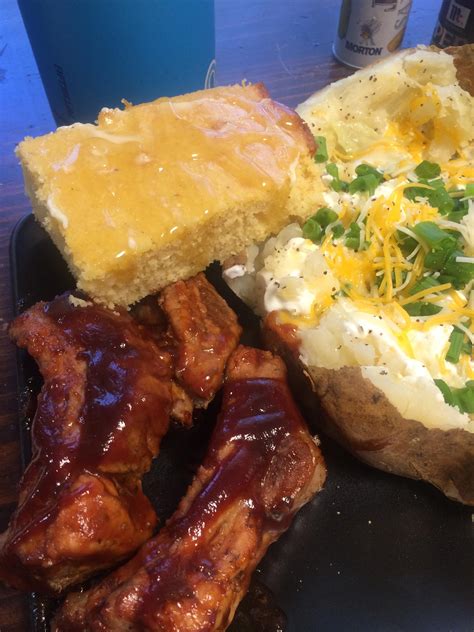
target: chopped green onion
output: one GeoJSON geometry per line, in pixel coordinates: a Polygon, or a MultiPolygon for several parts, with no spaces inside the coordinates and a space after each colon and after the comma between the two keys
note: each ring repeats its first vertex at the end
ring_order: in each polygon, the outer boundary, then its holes
{"type": "Polygon", "coordinates": [[[423,221],[415,225],[413,229],[416,235],[422,239],[431,249],[438,250],[449,250],[455,248],[457,244],[457,242],[455,238],[445,231],[439,228],[438,225],[433,222],[427,221],[423,221]]]}
{"type": "Polygon", "coordinates": [[[367,175],[360,175],[355,178],[349,185],[348,189],[349,193],[353,194],[357,192],[366,192],[370,195],[372,195],[380,182],[377,176],[372,173],[368,173],[367,175]]]}
{"type": "MultiPolygon", "coordinates": [[[[444,215],[449,213],[455,208],[455,202],[451,197],[443,186],[438,186],[431,189],[413,186],[415,187],[408,187],[404,189],[404,197],[412,201],[416,200],[416,198],[426,198],[431,206],[438,209],[439,213],[444,215]]],[[[438,182],[436,181],[428,182],[428,186],[432,186],[432,182],[438,182]]]]}
{"type": "Polygon", "coordinates": [[[474,389],[471,387],[464,387],[466,388],[456,389],[454,395],[457,400],[459,409],[463,412],[470,414],[474,413],[474,389]]]}
{"type": "Polygon", "coordinates": [[[426,254],[424,261],[424,268],[438,271],[442,273],[437,279],[440,284],[449,282],[458,290],[474,279],[474,264],[467,261],[457,261],[456,258],[465,256],[462,251],[455,249],[446,249],[444,250],[433,250],[426,254]]]}
{"type": "Polygon", "coordinates": [[[339,218],[336,212],[326,207],[321,207],[312,217],[307,220],[303,226],[303,237],[311,240],[315,243],[319,243],[322,237],[325,228],[330,224],[334,222],[339,218]]]}
{"type": "Polygon", "coordinates": [[[339,173],[337,165],[334,163],[328,163],[326,166],[326,170],[328,174],[332,176],[334,178],[339,179],[339,173]]]}
{"type": "Polygon", "coordinates": [[[441,379],[434,379],[434,382],[441,392],[443,396],[445,402],[453,407],[455,404],[455,399],[451,390],[447,383],[441,379]]]}
{"type": "Polygon", "coordinates": [[[472,380],[468,381],[463,388],[455,388],[451,389],[443,379],[435,379],[434,381],[436,385],[440,390],[446,403],[459,409],[461,413],[466,413],[470,414],[474,413],[474,385],[472,380]]]}
{"type": "Polygon", "coordinates": [[[355,169],[355,173],[359,176],[366,176],[370,174],[376,177],[379,183],[383,181],[384,177],[382,173],[373,167],[369,165],[363,163],[358,165],[355,169]]]}
{"type": "Polygon", "coordinates": [[[331,228],[334,238],[338,239],[339,238],[343,235],[345,231],[344,227],[341,223],[337,223],[331,228]]]}
{"type": "Polygon", "coordinates": [[[420,316],[430,316],[439,313],[443,308],[433,303],[421,302],[414,302],[403,306],[405,310],[409,315],[413,317],[420,316]]]}
{"type": "MultiPolygon", "coordinates": [[[[442,271],[450,258],[451,252],[447,250],[440,250],[436,251],[432,250],[426,254],[424,261],[424,267],[429,270],[438,271],[442,271]]],[[[450,281],[442,281],[445,282],[451,282],[450,281]]]]}
{"type": "Polygon", "coordinates": [[[336,212],[326,207],[321,207],[317,212],[314,217],[314,218],[320,225],[323,229],[333,222],[337,221],[338,217],[336,212]]]}
{"type": "Polygon", "coordinates": [[[457,200],[455,199],[463,198],[465,194],[465,190],[463,189],[452,188],[448,190],[448,194],[454,199],[457,200]]]}
{"type": "Polygon", "coordinates": [[[415,169],[415,174],[420,178],[425,178],[429,179],[438,177],[441,173],[441,169],[439,165],[435,163],[430,162],[424,159],[415,169]]]}
{"type": "Polygon", "coordinates": [[[360,244],[358,239],[352,238],[348,238],[345,242],[346,247],[347,247],[355,251],[358,251],[360,244]]]}
{"type": "Polygon", "coordinates": [[[427,198],[431,190],[423,187],[415,186],[408,186],[403,190],[404,197],[414,202],[419,197],[427,198]]]}
{"type": "Polygon", "coordinates": [[[465,208],[461,208],[458,210],[453,211],[447,215],[446,219],[451,222],[460,223],[462,219],[468,213],[468,209],[467,207],[465,208]]]}
{"type": "Polygon", "coordinates": [[[317,146],[316,152],[314,156],[315,163],[322,163],[328,161],[328,154],[326,140],[324,136],[316,136],[315,139],[317,146]]]}
{"type": "Polygon", "coordinates": [[[470,183],[466,185],[466,188],[464,192],[463,198],[465,199],[470,198],[474,198],[474,183],[470,183]]]}
{"type": "Polygon", "coordinates": [[[457,250],[451,253],[443,267],[442,270],[444,274],[452,278],[453,286],[459,289],[474,279],[474,264],[467,262],[457,262],[456,257],[464,256],[463,252],[457,250]]]}
{"type": "Polygon", "coordinates": [[[434,189],[444,188],[445,184],[442,178],[429,179],[421,178],[420,177],[419,182],[427,185],[434,189]]]}
{"type": "Polygon", "coordinates": [[[340,179],[337,165],[334,163],[328,163],[326,167],[327,173],[332,176],[333,179],[330,185],[333,190],[337,192],[341,191],[347,191],[348,184],[340,179]]]}
{"type": "Polygon", "coordinates": [[[413,250],[417,247],[418,243],[414,238],[407,234],[403,232],[398,230],[396,234],[398,245],[405,256],[409,255],[413,250]]]}
{"type": "Polygon", "coordinates": [[[450,345],[446,354],[445,359],[451,363],[455,364],[459,362],[460,355],[462,350],[465,334],[457,328],[454,328],[449,338],[450,345]]]}
{"type": "Polygon", "coordinates": [[[464,198],[462,199],[455,199],[455,207],[453,212],[460,211],[464,211],[467,215],[467,213],[469,209],[469,199],[471,198],[464,198]]]}
{"type": "Polygon", "coordinates": [[[450,276],[442,274],[441,273],[439,277],[437,277],[439,284],[452,283],[450,284],[454,285],[454,278],[450,276]]]}
{"type": "Polygon", "coordinates": [[[330,187],[335,191],[338,192],[343,191],[347,191],[348,187],[348,183],[338,179],[332,179],[334,180],[330,183],[330,187]]]}
{"type": "Polygon", "coordinates": [[[443,215],[450,213],[454,209],[455,205],[454,201],[449,195],[444,187],[439,187],[432,191],[428,197],[431,206],[438,208],[439,213],[443,215]]]}
{"type": "Polygon", "coordinates": [[[315,243],[319,243],[322,235],[322,228],[318,222],[317,222],[314,217],[308,219],[303,226],[303,238],[309,239],[315,243]]]}
{"type": "Polygon", "coordinates": [[[346,247],[355,250],[359,250],[360,244],[360,234],[361,228],[357,223],[353,222],[350,225],[348,230],[346,234],[345,243],[346,247]]]}
{"type": "Polygon", "coordinates": [[[344,181],[338,179],[334,179],[331,183],[330,185],[333,190],[337,192],[343,191],[347,191],[348,189],[348,183],[344,181]]]}
{"type": "Polygon", "coordinates": [[[410,295],[414,295],[421,291],[429,288],[438,286],[440,284],[438,280],[429,276],[424,277],[414,285],[410,291],[410,295]]]}

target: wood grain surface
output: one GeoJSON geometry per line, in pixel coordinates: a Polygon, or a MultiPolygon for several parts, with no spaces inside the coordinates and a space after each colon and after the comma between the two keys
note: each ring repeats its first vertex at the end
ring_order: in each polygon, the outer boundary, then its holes
{"type": "MultiPolygon", "coordinates": [[[[18,219],[31,211],[24,195],[21,173],[14,154],[14,147],[24,136],[44,134],[55,127],[15,0],[1,0],[0,5],[0,532],[5,528],[16,503],[18,482],[21,472],[16,407],[15,350],[9,341],[6,330],[12,314],[8,252],[11,232],[18,219]]],[[[333,81],[348,75],[351,71],[334,60],[331,50],[340,4],[337,0],[216,0],[216,31],[217,83],[224,84],[246,80],[264,81],[273,97],[291,106],[296,105],[312,93],[333,81]]],[[[429,43],[441,2],[433,0],[415,0],[403,46],[429,43]]],[[[0,632],[28,631],[26,599],[16,591],[0,586],[0,632]]]]}

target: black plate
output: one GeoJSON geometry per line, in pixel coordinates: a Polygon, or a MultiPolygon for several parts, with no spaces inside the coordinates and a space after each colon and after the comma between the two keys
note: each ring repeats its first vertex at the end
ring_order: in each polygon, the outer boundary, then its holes
{"type": "MultiPolygon", "coordinates": [[[[322,448],[328,465],[328,480],[324,490],[307,506],[300,511],[291,528],[269,551],[259,568],[257,577],[273,591],[275,602],[287,615],[287,632],[331,631],[424,632],[472,632],[474,628],[474,529],[471,510],[447,499],[429,485],[383,473],[361,464],[328,439],[321,435],[322,448]]],[[[40,300],[47,300],[75,285],[63,261],[44,231],[29,215],[17,225],[12,237],[11,254],[15,308],[18,313],[40,300]]],[[[204,452],[218,406],[217,400],[197,421],[193,430],[172,429],[163,443],[160,454],[145,482],[145,488],[163,522],[174,510],[204,452]]],[[[40,381],[35,365],[25,352],[18,352],[20,419],[24,460],[29,458],[29,423],[40,381]]],[[[244,305],[220,282],[218,270],[211,268],[208,275],[237,313],[247,331],[245,342],[258,344],[258,323],[244,305]]],[[[253,630],[264,631],[281,629],[281,617],[269,617],[274,624],[255,622],[255,607],[247,600],[232,627],[233,631],[253,630]]],[[[32,596],[32,630],[46,630],[52,602],[32,596]]],[[[316,430],[318,420],[310,419],[310,426],[316,430]]]]}

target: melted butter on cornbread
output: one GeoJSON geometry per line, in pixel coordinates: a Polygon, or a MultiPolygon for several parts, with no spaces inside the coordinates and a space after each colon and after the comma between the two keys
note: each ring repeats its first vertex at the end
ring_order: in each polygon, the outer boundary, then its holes
{"type": "Polygon", "coordinates": [[[261,86],[235,86],[204,91],[136,106],[126,105],[125,110],[102,109],[97,124],[77,124],[36,139],[27,139],[19,145],[18,154],[24,167],[26,184],[37,215],[65,256],[82,289],[107,303],[128,304],[178,278],[196,273],[212,261],[236,252],[245,245],[280,229],[287,222],[290,188],[294,183],[300,158],[310,156],[313,149],[311,137],[296,114],[269,99],[261,86]]]}

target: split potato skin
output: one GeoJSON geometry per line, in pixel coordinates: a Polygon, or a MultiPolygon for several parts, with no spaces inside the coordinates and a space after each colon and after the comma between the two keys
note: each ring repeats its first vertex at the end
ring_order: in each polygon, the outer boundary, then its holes
{"type": "Polygon", "coordinates": [[[287,364],[289,380],[298,402],[317,427],[362,461],[383,471],[431,483],[449,498],[474,507],[474,434],[462,429],[445,430],[428,428],[418,421],[404,418],[388,400],[384,393],[363,376],[360,367],[345,367],[335,370],[312,366],[307,368],[300,359],[297,331],[292,325],[278,324],[278,312],[272,312],[266,318],[263,325],[263,338],[266,347],[283,358],[287,364]]]}
{"type": "Polygon", "coordinates": [[[456,47],[450,47],[443,49],[445,53],[447,53],[453,57],[456,69],[456,73],[459,83],[459,85],[471,95],[474,96],[474,43],[456,47]]]}

